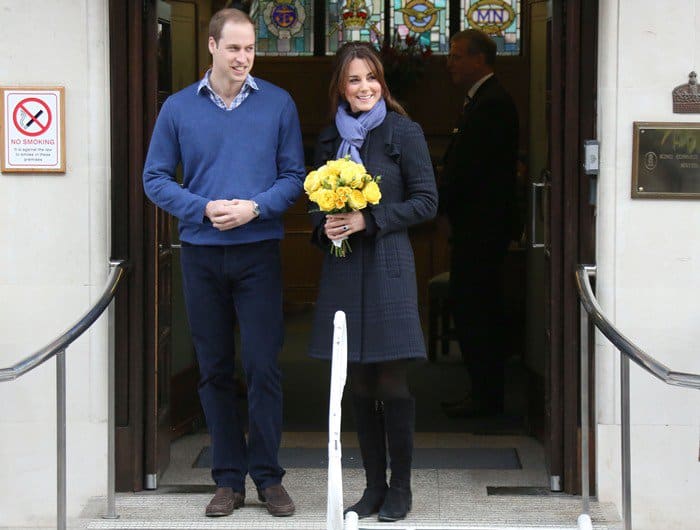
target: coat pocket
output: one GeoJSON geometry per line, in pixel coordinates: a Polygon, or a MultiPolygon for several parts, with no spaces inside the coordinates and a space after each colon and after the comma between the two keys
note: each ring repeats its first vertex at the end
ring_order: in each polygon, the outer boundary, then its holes
{"type": "Polygon", "coordinates": [[[390,277],[400,277],[400,263],[398,253],[397,245],[395,237],[383,238],[384,248],[385,262],[389,278],[390,277]]]}

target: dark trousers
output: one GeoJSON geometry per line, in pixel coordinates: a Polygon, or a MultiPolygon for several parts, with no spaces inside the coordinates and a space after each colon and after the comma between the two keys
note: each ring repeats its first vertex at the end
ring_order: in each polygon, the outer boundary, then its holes
{"type": "Polygon", "coordinates": [[[472,381],[472,393],[474,398],[495,411],[499,411],[503,409],[505,339],[503,299],[502,288],[502,272],[508,246],[508,239],[487,241],[475,239],[452,241],[452,249],[450,279],[450,293],[453,315],[458,341],[472,381]]]}
{"type": "Polygon", "coordinates": [[[282,289],[279,240],[270,240],[255,243],[223,247],[183,245],[181,261],[185,302],[200,371],[199,394],[211,437],[212,463],[212,477],[217,485],[243,492],[247,472],[260,489],[280,483],[285,471],[277,464],[282,425],[282,401],[281,376],[277,361],[283,339],[282,289]],[[240,327],[242,364],[248,387],[249,430],[247,442],[237,410],[234,383],[234,324],[237,320],[240,327]]]}

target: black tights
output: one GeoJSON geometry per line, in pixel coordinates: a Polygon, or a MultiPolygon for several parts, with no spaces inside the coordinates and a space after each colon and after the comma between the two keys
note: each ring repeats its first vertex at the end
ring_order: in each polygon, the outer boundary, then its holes
{"type": "Polygon", "coordinates": [[[373,398],[380,401],[410,398],[407,379],[407,373],[410,360],[406,359],[368,364],[356,363],[349,363],[350,389],[354,397],[373,398]]]}

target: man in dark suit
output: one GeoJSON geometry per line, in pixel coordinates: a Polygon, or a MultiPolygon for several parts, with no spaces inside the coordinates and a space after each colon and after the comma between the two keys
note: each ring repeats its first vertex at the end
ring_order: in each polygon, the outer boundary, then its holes
{"type": "Polygon", "coordinates": [[[471,416],[497,414],[503,411],[504,375],[504,339],[507,332],[504,326],[501,286],[503,265],[510,240],[518,236],[518,217],[516,209],[516,171],[518,144],[518,116],[513,100],[494,75],[496,44],[489,36],[477,30],[469,29],[458,33],[452,37],[447,67],[454,83],[465,89],[464,106],[445,156],[441,192],[441,204],[451,227],[451,254],[450,291],[454,321],[461,350],[473,383],[471,394],[455,402],[442,403],[445,413],[451,416],[471,416]]]}

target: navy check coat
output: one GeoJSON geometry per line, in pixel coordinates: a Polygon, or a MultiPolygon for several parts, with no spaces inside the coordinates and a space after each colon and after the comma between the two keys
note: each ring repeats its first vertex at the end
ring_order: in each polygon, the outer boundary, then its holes
{"type": "MultiPolygon", "coordinates": [[[[418,312],[416,279],[413,253],[408,234],[408,227],[432,219],[436,214],[438,201],[433,168],[424,136],[420,126],[406,117],[389,111],[383,123],[369,132],[360,152],[365,167],[372,176],[381,175],[380,188],[382,195],[380,203],[362,210],[368,229],[348,236],[352,251],[344,258],[336,258],[329,253],[330,242],[323,231],[325,215],[321,213],[311,214],[314,227],[312,240],[325,253],[309,351],[310,357],[330,359],[332,355],[333,318],[337,309],[346,312],[348,335],[348,362],[372,363],[410,358],[425,358],[425,345],[418,312]]],[[[321,132],[316,148],[315,168],[334,158],[341,140],[334,124],[321,132]]]]}

